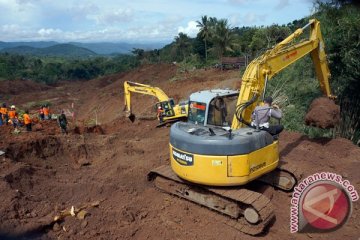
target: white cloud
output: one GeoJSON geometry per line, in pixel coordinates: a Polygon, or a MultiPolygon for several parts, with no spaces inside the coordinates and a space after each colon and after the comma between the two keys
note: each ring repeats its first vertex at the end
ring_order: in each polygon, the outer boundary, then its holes
{"type": "Polygon", "coordinates": [[[192,21],[188,22],[188,23],[186,27],[181,27],[183,26],[178,27],[178,33],[180,33],[181,32],[186,34],[191,37],[195,37],[198,32],[199,32],[199,27],[198,29],[196,21],[192,21]]]}
{"type": "Polygon", "coordinates": [[[228,0],[229,3],[236,4],[243,4],[247,2],[249,2],[249,0],[228,0]]]}
{"type": "Polygon", "coordinates": [[[233,15],[230,15],[228,19],[229,19],[229,24],[232,26],[237,26],[241,25],[241,20],[242,20],[240,15],[236,14],[231,14],[233,15]]]}
{"type": "Polygon", "coordinates": [[[84,18],[89,19],[95,18],[93,17],[100,12],[100,8],[96,5],[92,3],[87,3],[85,4],[84,4],[73,6],[70,8],[69,9],[73,17],[73,19],[77,19],[79,20],[84,18]]]}
{"type": "Polygon", "coordinates": [[[280,10],[288,6],[289,4],[289,0],[279,0],[277,4],[274,8],[277,10],[280,10]]]}
{"type": "Polygon", "coordinates": [[[255,25],[256,23],[260,23],[264,22],[267,16],[266,14],[257,14],[252,12],[248,12],[242,19],[243,23],[246,25],[255,25]]]}
{"type": "Polygon", "coordinates": [[[20,30],[20,26],[16,24],[6,24],[1,26],[1,31],[5,33],[15,32],[20,30]]]}
{"type": "Polygon", "coordinates": [[[98,24],[105,24],[103,25],[109,24],[113,24],[117,23],[128,22],[132,21],[134,16],[134,12],[132,9],[128,8],[124,9],[113,9],[105,12],[99,15],[95,16],[95,20],[96,20],[98,24]]]}
{"type": "Polygon", "coordinates": [[[38,34],[42,37],[54,37],[54,35],[56,36],[62,33],[62,30],[58,29],[46,28],[48,29],[43,28],[39,30],[38,29],[38,34]]]}

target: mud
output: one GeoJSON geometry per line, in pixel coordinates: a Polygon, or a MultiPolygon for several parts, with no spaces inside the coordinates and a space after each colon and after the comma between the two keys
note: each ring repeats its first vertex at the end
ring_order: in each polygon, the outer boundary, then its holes
{"type": "MultiPolygon", "coordinates": [[[[186,98],[190,92],[214,87],[224,80],[228,86],[236,85],[239,79],[237,71],[200,70],[178,76],[173,65],[146,65],[134,71],[93,80],[86,83],[64,83],[57,87],[53,87],[44,92],[24,92],[21,100],[15,95],[10,97],[11,101],[18,99],[20,106],[30,101],[38,101],[48,98],[63,100],[53,102],[53,109],[58,108],[73,109],[76,113],[74,118],[69,115],[69,134],[62,134],[55,120],[38,123],[38,130],[28,133],[21,129],[21,134],[14,134],[11,126],[0,126],[0,149],[6,153],[0,157],[0,240],[10,236],[18,239],[256,239],[238,231],[223,223],[225,217],[197,205],[157,191],[146,179],[147,173],[152,169],[164,164],[169,164],[169,153],[168,146],[169,128],[156,128],[157,120],[146,120],[136,119],[134,123],[127,119],[122,111],[123,102],[122,85],[125,80],[137,81],[158,86],[171,96],[186,98]],[[76,209],[99,200],[99,206],[87,208],[83,219],[69,215],[57,222],[52,220],[63,211],[68,212],[72,206],[76,209]],[[83,123],[94,119],[97,112],[99,126],[90,130],[85,130],[83,123]]],[[[360,149],[346,139],[310,139],[299,134],[284,131],[280,136],[280,156],[287,161],[291,161],[301,168],[305,177],[315,172],[326,171],[340,174],[354,185],[355,189],[360,190],[360,177],[358,173],[360,149]]],[[[276,220],[260,237],[266,239],[357,239],[359,234],[359,202],[354,203],[352,215],[346,225],[332,233],[289,234],[290,194],[272,189],[269,193],[275,206],[276,220]]],[[[133,95],[135,113],[151,112],[154,99],[140,95],[133,95]]]]}
{"type": "Polygon", "coordinates": [[[330,128],[334,128],[340,121],[340,106],[336,105],[333,100],[330,99],[325,97],[321,97],[314,100],[313,100],[305,117],[305,124],[310,126],[314,126],[320,128],[326,129],[330,128]]]}
{"type": "Polygon", "coordinates": [[[100,134],[104,134],[105,132],[103,128],[99,125],[96,125],[92,126],[75,126],[74,130],[73,128],[73,133],[78,134],[91,133],[100,134]]]}

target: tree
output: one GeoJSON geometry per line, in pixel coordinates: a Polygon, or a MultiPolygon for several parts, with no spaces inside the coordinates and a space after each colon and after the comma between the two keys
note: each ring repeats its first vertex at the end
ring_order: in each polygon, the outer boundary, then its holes
{"type": "Polygon", "coordinates": [[[233,52],[235,47],[237,46],[236,41],[236,34],[232,31],[231,30],[227,19],[221,19],[216,23],[212,37],[212,41],[214,44],[214,46],[212,50],[221,58],[226,52],[233,52]]]}
{"type": "Polygon", "coordinates": [[[266,49],[270,49],[271,48],[275,45],[280,42],[292,33],[289,27],[276,25],[275,24],[265,28],[264,27],[257,29],[255,33],[253,35],[251,40],[250,47],[252,54],[256,56],[257,55],[261,52],[262,52],[266,49]]]}
{"type": "Polygon", "coordinates": [[[200,27],[200,31],[199,33],[203,40],[205,45],[205,59],[207,62],[207,41],[209,40],[210,36],[210,28],[211,24],[210,21],[206,15],[204,16],[202,16],[201,21],[197,21],[197,27],[200,27]]]}
{"type": "Polygon", "coordinates": [[[360,110],[360,97],[359,93],[360,85],[360,72],[359,68],[360,62],[360,52],[359,48],[360,38],[360,8],[356,6],[355,1],[336,1],[334,0],[329,2],[317,1],[315,17],[321,22],[321,27],[330,64],[332,89],[337,96],[341,111],[341,120],[340,125],[337,129],[341,136],[350,139],[355,143],[360,142],[360,126],[359,122],[360,110]]]}
{"type": "Polygon", "coordinates": [[[131,52],[136,56],[138,60],[142,60],[144,57],[145,50],[144,49],[134,48],[133,49],[131,52]]]}
{"type": "Polygon", "coordinates": [[[190,52],[191,46],[191,42],[189,37],[185,34],[181,32],[180,32],[178,36],[175,37],[175,48],[182,56],[184,61],[185,59],[186,61],[186,57],[190,52]]]}

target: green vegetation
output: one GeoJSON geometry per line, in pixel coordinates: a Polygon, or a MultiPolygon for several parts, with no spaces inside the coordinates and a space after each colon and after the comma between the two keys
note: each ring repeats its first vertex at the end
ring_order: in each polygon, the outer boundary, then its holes
{"type": "Polygon", "coordinates": [[[120,55],[113,57],[100,57],[80,59],[68,59],[57,57],[36,57],[5,53],[0,55],[0,80],[8,80],[24,78],[33,80],[37,82],[43,82],[47,84],[53,84],[59,81],[64,80],[70,81],[75,80],[88,80],[103,75],[126,71],[139,65],[139,61],[134,56],[128,55],[120,55]]]}
{"type": "MultiPolygon", "coordinates": [[[[358,92],[360,88],[360,53],[359,49],[360,39],[360,9],[352,0],[328,0],[324,1],[316,0],[314,4],[316,11],[312,16],[294,21],[285,25],[276,25],[256,27],[231,27],[226,19],[204,16],[197,22],[200,32],[195,38],[191,38],[182,32],[175,36],[173,42],[161,48],[148,51],[138,48],[134,48],[131,55],[123,55],[112,57],[94,57],[79,59],[25,56],[10,54],[0,54],[0,79],[27,78],[50,84],[55,83],[60,80],[85,80],[107,74],[125,71],[133,68],[141,64],[167,62],[178,62],[179,72],[205,67],[214,66],[224,56],[247,56],[252,59],[269,49],[300,27],[308,23],[310,18],[316,18],[320,21],[332,74],[331,83],[334,94],[338,96],[338,102],[341,107],[342,121],[335,134],[350,139],[356,143],[360,140],[360,96],[358,92]]],[[[274,96],[285,112],[285,116],[282,122],[287,130],[299,131],[314,136],[332,136],[335,132],[318,130],[304,125],[304,116],[311,101],[321,95],[311,59],[307,56],[286,69],[269,82],[268,93],[274,96]]],[[[172,81],[179,81],[182,77],[174,77],[172,81]]]]}
{"type": "Polygon", "coordinates": [[[88,49],[70,44],[58,44],[53,46],[42,48],[36,48],[28,46],[21,46],[10,48],[6,48],[1,50],[0,53],[20,54],[24,55],[39,56],[54,56],[68,58],[79,58],[96,56],[97,54],[94,52],[88,49]]]}

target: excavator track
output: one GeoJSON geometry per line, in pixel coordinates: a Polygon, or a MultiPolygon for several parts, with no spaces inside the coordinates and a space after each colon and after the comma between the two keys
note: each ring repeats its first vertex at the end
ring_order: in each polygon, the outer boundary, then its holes
{"type": "Polygon", "coordinates": [[[278,167],[273,171],[267,174],[266,174],[256,180],[263,182],[283,191],[288,192],[292,191],[297,184],[301,179],[302,177],[302,173],[299,168],[294,165],[290,162],[287,162],[283,160],[280,160],[278,167]]]}
{"type": "Polygon", "coordinates": [[[224,222],[226,224],[244,233],[251,235],[258,235],[264,231],[274,218],[273,206],[269,198],[262,194],[245,188],[233,187],[212,187],[196,185],[181,179],[173,172],[170,166],[164,165],[152,170],[148,175],[148,180],[154,182],[156,188],[162,191],[188,200],[222,213],[224,215],[228,216],[228,218],[221,218],[224,222]]]}

